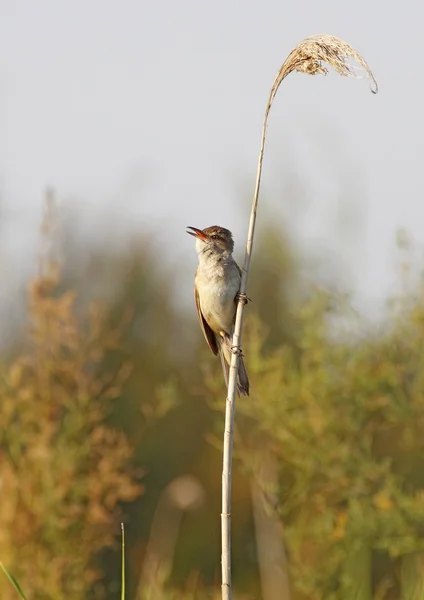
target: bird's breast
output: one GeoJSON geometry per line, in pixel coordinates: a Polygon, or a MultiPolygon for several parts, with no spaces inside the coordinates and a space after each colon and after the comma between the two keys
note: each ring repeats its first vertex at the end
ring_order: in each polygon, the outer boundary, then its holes
{"type": "Polygon", "coordinates": [[[228,265],[224,268],[203,268],[200,264],[196,274],[196,286],[199,297],[200,306],[202,313],[208,324],[214,332],[218,333],[222,331],[230,335],[232,329],[236,308],[235,297],[239,290],[240,286],[240,275],[235,265],[228,265]]]}

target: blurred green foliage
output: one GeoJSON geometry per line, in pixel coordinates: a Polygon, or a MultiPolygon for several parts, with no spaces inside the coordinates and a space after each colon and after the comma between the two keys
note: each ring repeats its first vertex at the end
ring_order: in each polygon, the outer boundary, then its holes
{"type": "MultiPolygon", "coordinates": [[[[118,255],[109,249],[88,257],[84,264],[65,263],[62,278],[55,271],[36,279],[30,288],[26,340],[11,359],[7,348],[0,366],[0,558],[30,599],[120,598],[120,519],[126,522],[127,597],[136,600],[200,600],[220,597],[220,564],[221,438],[225,392],[218,361],[211,355],[198,329],[194,306],[186,314],[172,301],[178,275],[159,264],[149,239],[118,255]],[[91,302],[91,296],[103,295],[102,304],[91,302]]],[[[252,384],[252,397],[238,401],[233,491],[233,579],[236,599],[290,600],[423,600],[424,585],[424,304],[421,290],[397,304],[381,328],[366,331],[348,303],[321,290],[301,288],[296,263],[279,232],[268,226],[256,242],[245,324],[243,347],[252,384]],[[265,566],[276,561],[276,575],[265,566]],[[287,576],[290,590],[280,587],[287,576]]],[[[14,598],[9,581],[0,579],[0,598],[14,598]]]]}
{"type": "MultiPolygon", "coordinates": [[[[140,476],[131,464],[131,447],[123,432],[106,424],[111,405],[120,395],[131,368],[127,360],[121,360],[113,370],[103,368],[109,352],[119,352],[121,337],[119,329],[108,327],[101,307],[92,307],[83,325],[76,319],[74,306],[76,297],[74,292],[56,293],[58,281],[55,272],[41,276],[32,285],[29,294],[29,313],[28,340],[20,355],[10,364],[2,365],[0,369],[1,500],[0,555],[9,570],[29,592],[29,597],[60,598],[87,598],[87,592],[101,576],[93,558],[99,551],[113,542],[114,523],[119,502],[133,500],[141,493],[140,476]]],[[[7,582],[0,579],[1,598],[14,597],[7,582]]]]}
{"type": "MultiPolygon", "coordinates": [[[[424,307],[421,298],[412,304],[405,299],[405,309],[379,332],[353,341],[350,335],[336,336],[328,321],[335,316],[349,318],[349,310],[342,304],[338,307],[323,293],[317,293],[296,309],[296,319],[301,325],[296,350],[285,345],[268,354],[263,349],[262,324],[257,320],[245,350],[249,358],[251,375],[257,386],[249,403],[240,403],[239,410],[254,420],[253,433],[266,439],[255,461],[250,456],[248,466],[261,464],[265,448],[278,458],[279,473],[272,489],[264,490],[269,496],[268,508],[278,515],[288,550],[292,587],[308,599],[343,600],[351,598],[422,598],[424,587],[424,376],[424,307]],[[415,591],[410,593],[411,577],[415,591]]],[[[255,477],[255,468],[250,468],[251,477],[255,477]]]]}

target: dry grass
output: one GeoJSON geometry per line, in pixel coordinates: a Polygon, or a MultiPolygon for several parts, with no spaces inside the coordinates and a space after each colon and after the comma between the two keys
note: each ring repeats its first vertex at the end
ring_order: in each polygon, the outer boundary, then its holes
{"type": "Polygon", "coordinates": [[[351,58],[357,61],[365,71],[371,82],[371,90],[375,95],[378,91],[378,86],[375,78],[365,59],[351,46],[339,37],[324,34],[319,34],[306,38],[295,47],[290,53],[280,69],[276,77],[272,86],[267,108],[267,113],[282,81],[291,73],[296,71],[312,75],[320,74],[325,75],[328,73],[328,68],[322,63],[326,63],[338,73],[343,76],[356,77],[353,66],[347,61],[351,58]]]}
{"type": "Polygon", "coordinates": [[[231,527],[230,523],[231,509],[231,479],[236,389],[239,356],[241,352],[241,337],[247,285],[253,244],[266,134],[269,112],[280,85],[291,72],[302,72],[310,75],[325,74],[329,71],[323,62],[330,66],[342,76],[355,76],[353,68],[348,62],[349,57],[355,59],[366,72],[372,83],[371,91],[376,94],[378,90],[376,81],[364,58],[352,47],[340,38],[324,34],[307,37],[292,50],[278,72],[270,91],[264,117],[255,188],[249,226],[239,299],[232,341],[233,352],[229,373],[225,418],[225,430],[223,448],[222,501],[221,527],[222,535],[222,600],[231,600],[232,595],[231,582],[231,527]]]}

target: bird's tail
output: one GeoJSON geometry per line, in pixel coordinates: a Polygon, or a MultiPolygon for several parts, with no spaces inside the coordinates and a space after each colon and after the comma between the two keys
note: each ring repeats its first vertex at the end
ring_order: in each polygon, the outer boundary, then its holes
{"type": "MultiPolygon", "coordinates": [[[[226,385],[228,388],[228,381],[229,367],[231,360],[231,338],[228,336],[219,340],[219,353],[226,385]]],[[[239,395],[249,396],[249,380],[242,356],[240,356],[238,366],[237,389],[239,395]]]]}

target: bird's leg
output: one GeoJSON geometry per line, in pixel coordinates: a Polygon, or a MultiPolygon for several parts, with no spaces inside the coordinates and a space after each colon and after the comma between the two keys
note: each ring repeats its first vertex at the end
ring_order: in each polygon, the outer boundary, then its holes
{"type": "Polygon", "coordinates": [[[244,355],[240,346],[231,346],[230,349],[231,352],[236,355],[240,357],[244,357],[244,355]]]}
{"type": "Polygon", "coordinates": [[[237,292],[236,296],[235,297],[236,302],[239,302],[240,300],[246,305],[252,299],[248,298],[248,297],[246,293],[237,292]]]}
{"type": "Polygon", "coordinates": [[[240,346],[230,345],[231,343],[231,336],[225,332],[221,331],[220,334],[223,339],[226,343],[227,347],[231,353],[235,354],[241,357],[244,357],[240,346]]]}

